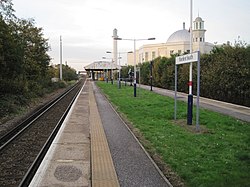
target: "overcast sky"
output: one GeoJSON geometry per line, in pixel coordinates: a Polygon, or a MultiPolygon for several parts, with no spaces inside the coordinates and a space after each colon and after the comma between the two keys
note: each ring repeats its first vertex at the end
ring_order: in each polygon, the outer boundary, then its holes
{"type": "MultiPolygon", "coordinates": [[[[137,48],[144,44],[155,43],[164,43],[173,32],[182,29],[182,23],[186,21],[186,29],[190,24],[190,0],[12,0],[17,17],[22,18],[35,18],[36,26],[42,27],[45,38],[48,38],[51,49],[49,53],[52,59],[53,64],[59,64],[59,48],[60,44],[59,39],[61,34],[63,42],[63,64],[66,60],[68,65],[78,70],[82,70],[84,66],[102,58],[104,56],[111,58],[112,54],[106,54],[106,51],[112,51],[113,40],[112,42],[113,29],[117,28],[119,37],[126,38],[144,38],[155,37],[156,41],[143,41],[137,42],[137,48]]],[[[240,35],[240,39],[250,44],[250,0],[193,0],[193,20],[199,15],[205,21],[206,37],[206,41],[212,43],[216,42],[219,44],[229,41],[233,43],[240,35]]],[[[133,42],[127,41],[118,41],[118,51],[124,52],[133,50],[133,42]]],[[[124,54],[122,64],[126,58],[124,54]]]]}

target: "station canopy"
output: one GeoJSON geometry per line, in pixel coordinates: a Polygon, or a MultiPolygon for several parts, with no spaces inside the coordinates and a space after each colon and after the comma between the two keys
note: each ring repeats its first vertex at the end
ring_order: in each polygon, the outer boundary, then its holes
{"type": "Polygon", "coordinates": [[[84,67],[85,70],[88,71],[100,71],[109,70],[113,69],[111,70],[116,70],[121,68],[120,66],[113,63],[114,62],[102,61],[97,61],[95,62],[94,62],[84,67]]]}

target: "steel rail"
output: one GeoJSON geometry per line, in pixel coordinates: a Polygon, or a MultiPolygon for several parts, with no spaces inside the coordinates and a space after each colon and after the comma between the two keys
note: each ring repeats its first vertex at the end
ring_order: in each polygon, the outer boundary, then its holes
{"type": "Polygon", "coordinates": [[[55,128],[51,134],[41,150],[34,161],[30,167],[19,185],[19,187],[25,187],[29,185],[34,176],[42,161],[51,145],[65,119],[70,109],[74,102],[82,87],[80,87],[76,93],[74,97],[67,108],[57,124],[55,128]]]}
{"type": "Polygon", "coordinates": [[[58,97],[47,104],[41,108],[32,115],[25,120],[14,128],[8,132],[0,138],[0,151],[1,151],[10,143],[14,140],[28,128],[32,125],[32,123],[40,117],[57,103],[62,99],[69,93],[78,86],[79,82],[69,89],[67,90],[58,97]]]}

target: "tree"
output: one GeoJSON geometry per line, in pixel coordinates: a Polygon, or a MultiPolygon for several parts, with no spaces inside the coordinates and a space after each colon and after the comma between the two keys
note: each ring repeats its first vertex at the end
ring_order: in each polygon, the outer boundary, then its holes
{"type": "MultiPolygon", "coordinates": [[[[76,80],[78,79],[78,76],[75,69],[72,68],[67,65],[62,64],[62,70],[63,76],[63,80],[67,81],[76,80]]],[[[60,78],[59,77],[60,64],[59,64],[55,66],[56,72],[55,77],[56,77],[60,78]]]]}
{"type": "Polygon", "coordinates": [[[43,38],[42,28],[37,28],[34,23],[34,20],[30,19],[27,20],[23,19],[19,19],[15,17],[13,8],[11,0],[2,0],[0,3],[0,64],[1,67],[0,72],[0,83],[1,87],[0,94],[25,94],[33,91],[38,92],[43,88],[47,86],[50,79],[48,69],[50,58],[47,53],[49,49],[47,39],[43,38]]]}
{"type": "Polygon", "coordinates": [[[15,17],[14,12],[12,0],[0,0],[0,16],[3,20],[8,21],[13,21],[13,19],[16,19],[16,15],[15,17]]]}
{"type": "Polygon", "coordinates": [[[146,85],[150,84],[150,66],[151,66],[149,62],[145,62],[145,63],[140,64],[141,74],[141,80],[140,80],[142,84],[148,84],[146,85]]]}
{"type": "Polygon", "coordinates": [[[20,75],[22,72],[22,50],[17,38],[18,38],[12,27],[10,27],[0,16],[0,67],[1,65],[0,72],[0,76],[1,92],[3,92],[7,93],[15,91],[16,92],[22,92],[24,87],[23,87],[19,85],[23,85],[20,81],[20,75]]]}
{"type": "MultiPolygon", "coordinates": [[[[200,62],[201,64],[201,71],[200,92],[201,96],[223,101],[249,106],[250,106],[250,46],[241,41],[236,41],[234,45],[226,44],[214,47],[210,54],[202,54],[200,62]]],[[[153,73],[153,85],[159,87],[165,88],[173,90],[174,88],[174,78],[175,56],[169,57],[171,58],[159,57],[154,60],[153,73]]],[[[178,66],[178,91],[184,92],[188,93],[189,68],[189,64],[178,66]]],[[[148,62],[146,62],[140,65],[141,69],[141,80],[143,84],[150,84],[150,66],[148,62]]],[[[197,64],[193,62],[193,90],[196,90],[197,74],[197,64]]]]}
{"type": "Polygon", "coordinates": [[[29,80],[37,80],[43,77],[43,78],[46,77],[47,72],[50,59],[50,58],[47,53],[49,49],[48,42],[47,43],[48,40],[43,37],[42,28],[38,28],[34,26],[34,20],[32,19],[27,20],[21,19],[18,22],[18,29],[21,42],[23,47],[23,51],[24,67],[26,75],[29,80]]]}

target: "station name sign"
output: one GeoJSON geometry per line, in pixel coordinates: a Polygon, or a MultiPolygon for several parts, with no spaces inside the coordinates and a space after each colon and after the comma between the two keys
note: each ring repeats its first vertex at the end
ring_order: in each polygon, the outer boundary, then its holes
{"type": "Polygon", "coordinates": [[[175,58],[176,64],[177,65],[188,63],[198,61],[198,50],[197,52],[193,52],[193,53],[180,56],[179,56],[175,58]]]}

